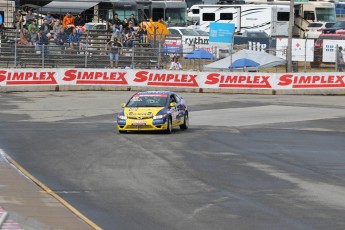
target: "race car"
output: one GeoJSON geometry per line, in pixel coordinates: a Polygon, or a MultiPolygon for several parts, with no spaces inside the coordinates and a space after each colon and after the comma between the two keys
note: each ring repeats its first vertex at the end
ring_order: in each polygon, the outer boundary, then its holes
{"type": "Polygon", "coordinates": [[[135,93],[128,102],[121,105],[122,109],[117,116],[117,128],[120,133],[124,133],[128,131],[144,131],[161,130],[168,134],[172,132],[173,127],[179,126],[182,129],[188,129],[189,125],[189,116],[187,104],[182,97],[173,92],[167,91],[147,91],[135,93]]]}

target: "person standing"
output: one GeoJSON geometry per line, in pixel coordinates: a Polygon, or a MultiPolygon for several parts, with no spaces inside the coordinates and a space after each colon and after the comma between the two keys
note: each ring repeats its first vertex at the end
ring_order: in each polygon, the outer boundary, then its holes
{"type": "Polygon", "coordinates": [[[339,72],[343,72],[344,70],[344,61],[342,52],[343,50],[342,46],[339,46],[338,50],[337,59],[338,70],[339,72]]]}
{"type": "Polygon", "coordinates": [[[119,67],[118,66],[119,57],[121,52],[122,46],[122,45],[117,39],[117,38],[112,39],[114,40],[109,41],[106,45],[106,49],[109,50],[110,66],[112,69],[114,66],[114,61],[115,63],[115,68],[119,67]]]}
{"type": "Polygon", "coordinates": [[[177,57],[175,56],[174,56],[171,62],[170,68],[168,69],[173,70],[181,70],[182,68],[182,66],[180,62],[179,62],[177,57]]]}

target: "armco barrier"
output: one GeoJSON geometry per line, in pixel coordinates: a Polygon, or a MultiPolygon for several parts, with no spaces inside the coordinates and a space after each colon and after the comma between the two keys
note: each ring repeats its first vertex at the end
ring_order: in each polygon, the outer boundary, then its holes
{"type": "Polygon", "coordinates": [[[0,69],[0,92],[19,91],[45,91],[80,90],[161,90],[166,89],[175,91],[196,92],[248,93],[263,94],[345,94],[345,74],[336,72],[328,73],[282,73],[240,72],[205,72],[183,71],[153,70],[115,69],[0,69]]]}

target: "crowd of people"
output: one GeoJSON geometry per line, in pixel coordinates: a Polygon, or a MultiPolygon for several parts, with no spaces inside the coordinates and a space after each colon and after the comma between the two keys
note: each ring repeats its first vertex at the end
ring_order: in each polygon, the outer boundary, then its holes
{"type": "MultiPolygon", "coordinates": [[[[42,47],[46,47],[44,49],[45,54],[48,54],[48,45],[53,41],[55,44],[64,49],[74,49],[83,50],[83,45],[81,39],[81,35],[85,30],[84,26],[85,22],[81,14],[74,17],[70,11],[64,16],[62,20],[53,17],[49,11],[44,17],[41,24],[39,25],[37,17],[30,8],[27,12],[17,11],[15,18],[15,27],[20,33],[20,38],[18,43],[22,45],[35,46],[38,50],[42,51],[42,47]]],[[[142,45],[149,45],[148,32],[146,26],[138,22],[134,14],[131,14],[129,18],[120,19],[116,13],[108,22],[108,28],[112,33],[111,39],[107,43],[105,48],[109,55],[110,63],[110,67],[117,67],[118,65],[119,57],[124,47],[130,48],[134,46],[134,41],[138,41],[142,45]]],[[[170,69],[183,69],[176,57],[172,60],[170,69]]],[[[162,17],[158,22],[165,24],[164,20],[162,17]]]]}
{"type": "Polygon", "coordinates": [[[25,15],[21,10],[16,12],[15,21],[15,26],[20,34],[19,44],[24,45],[36,46],[36,47],[40,48],[44,45],[48,45],[52,41],[58,45],[67,49],[72,49],[77,47],[81,50],[83,46],[78,29],[83,27],[85,23],[81,15],[79,13],[75,18],[70,11],[64,16],[63,21],[59,19],[54,18],[50,12],[47,12],[47,15],[43,18],[42,22],[39,26],[37,16],[33,14],[32,9],[28,9],[25,15]]]}

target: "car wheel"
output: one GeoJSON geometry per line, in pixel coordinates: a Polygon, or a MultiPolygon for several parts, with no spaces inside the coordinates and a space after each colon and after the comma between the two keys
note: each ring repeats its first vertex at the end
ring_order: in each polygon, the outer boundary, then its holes
{"type": "Polygon", "coordinates": [[[312,68],[316,68],[320,67],[320,63],[316,62],[310,62],[311,69],[312,68]]]}
{"type": "Polygon", "coordinates": [[[123,134],[128,132],[123,130],[118,130],[120,134],[123,134]]]}
{"type": "Polygon", "coordinates": [[[172,132],[172,121],[171,117],[168,118],[167,129],[165,131],[166,134],[171,134],[172,132]]]}
{"type": "Polygon", "coordinates": [[[189,116],[187,112],[186,112],[184,116],[184,122],[181,126],[180,124],[180,129],[188,129],[189,125],[189,116]]]}

